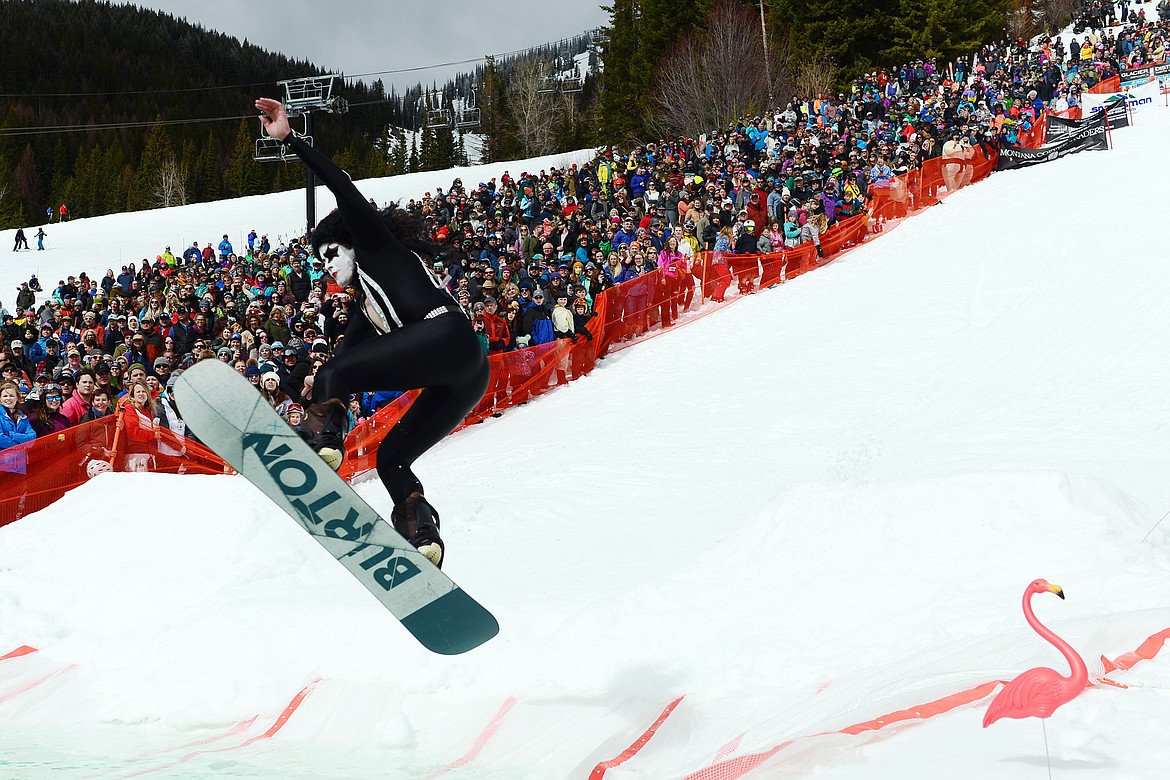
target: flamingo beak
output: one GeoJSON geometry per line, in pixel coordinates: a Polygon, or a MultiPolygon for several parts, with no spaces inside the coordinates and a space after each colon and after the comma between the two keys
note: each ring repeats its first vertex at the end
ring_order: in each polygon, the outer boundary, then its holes
{"type": "Polygon", "coordinates": [[[1066,599],[1062,589],[1059,585],[1049,584],[1047,590],[1057,595],[1062,599],[1066,599]]]}

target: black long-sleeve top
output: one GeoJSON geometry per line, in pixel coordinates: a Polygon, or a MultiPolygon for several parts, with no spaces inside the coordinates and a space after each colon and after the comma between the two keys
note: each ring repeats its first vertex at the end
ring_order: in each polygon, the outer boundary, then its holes
{"type": "Polygon", "coordinates": [[[339,211],[351,234],[356,257],[361,318],[352,315],[346,336],[367,335],[370,324],[378,332],[385,333],[423,319],[438,308],[459,305],[431,270],[428,262],[402,244],[382,221],[377,209],[360,193],[347,175],[330,160],[291,132],[285,142],[331,191],[337,200],[339,211]]]}

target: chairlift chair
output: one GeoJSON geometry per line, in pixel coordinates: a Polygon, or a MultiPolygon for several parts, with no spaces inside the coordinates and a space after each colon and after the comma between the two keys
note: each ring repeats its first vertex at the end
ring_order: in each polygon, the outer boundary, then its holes
{"type": "Polygon", "coordinates": [[[539,89],[537,90],[539,94],[554,94],[560,91],[559,82],[557,76],[549,74],[542,77],[541,85],[539,89]]]}
{"type": "Polygon", "coordinates": [[[346,101],[333,98],[334,84],[339,77],[335,75],[327,75],[280,81],[278,85],[284,88],[285,96],[284,104],[286,112],[291,116],[314,110],[334,111],[339,101],[342,106],[340,113],[347,107],[346,101]]]}
{"type": "MultiPolygon", "coordinates": [[[[286,163],[300,161],[294,153],[289,152],[288,148],[281,140],[266,136],[256,139],[253,159],[258,162],[282,162],[286,163]]],[[[313,145],[313,137],[301,135],[302,140],[309,146],[313,145]]]]}
{"type": "Polygon", "coordinates": [[[466,129],[480,126],[481,122],[481,110],[478,108],[466,108],[459,112],[456,121],[456,126],[460,129],[466,129]]]}

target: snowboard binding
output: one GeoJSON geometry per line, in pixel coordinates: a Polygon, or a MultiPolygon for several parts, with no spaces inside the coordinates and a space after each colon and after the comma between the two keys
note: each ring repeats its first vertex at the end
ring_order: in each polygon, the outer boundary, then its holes
{"type": "Polygon", "coordinates": [[[349,425],[349,416],[344,402],[337,398],[331,398],[323,402],[310,404],[305,409],[305,415],[301,427],[308,445],[335,471],[339,469],[344,459],[345,448],[344,443],[349,425]]]}
{"type": "Polygon", "coordinates": [[[396,531],[440,569],[445,553],[445,547],[439,534],[439,514],[426,500],[421,492],[414,491],[404,501],[394,507],[391,516],[391,520],[396,531]]]}

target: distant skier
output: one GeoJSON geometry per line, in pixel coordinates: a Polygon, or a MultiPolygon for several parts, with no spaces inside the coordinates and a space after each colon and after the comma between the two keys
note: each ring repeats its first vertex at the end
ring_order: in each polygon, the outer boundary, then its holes
{"type": "Polygon", "coordinates": [[[43,251],[44,249],[43,243],[47,235],[43,229],[44,228],[38,228],[36,235],[38,242],[38,251],[43,251]]]}
{"type": "Polygon", "coordinates": [[[15,235],[14,252],[22,248],[25,249],[30,249],[26,236],[22,228],[18,228],[15,235]]]}
{"type": "Polygon", "coordinates": [[[379,445],[375,466],[395,505],[391,518],[397,531],[438,566],[445,553],[438,526],[439,516],[425,498],[423,485],[410,468],[416,459],[452,431],[482,398],[489,380],[489,366],[468,318],[430,267],[440,248],[427,241],[424,228],[413,215],[393,205],[379,212],[357,189],[344,171],[292,133],[284,107],[276,100],[261,98],[255,102],[265,132],[291,148],[334,194],[339,208],[322,219],[310,235],[315,254],[325,263],[325,271],[341,286],[358,290],[343,340],[332,358],[317,371],[302,427],[315,437],[309,441],[322,456],[339,464],[348,420],[346,400],[350,394],[367,391],[421,389],[419,396],[379,445]]]}

